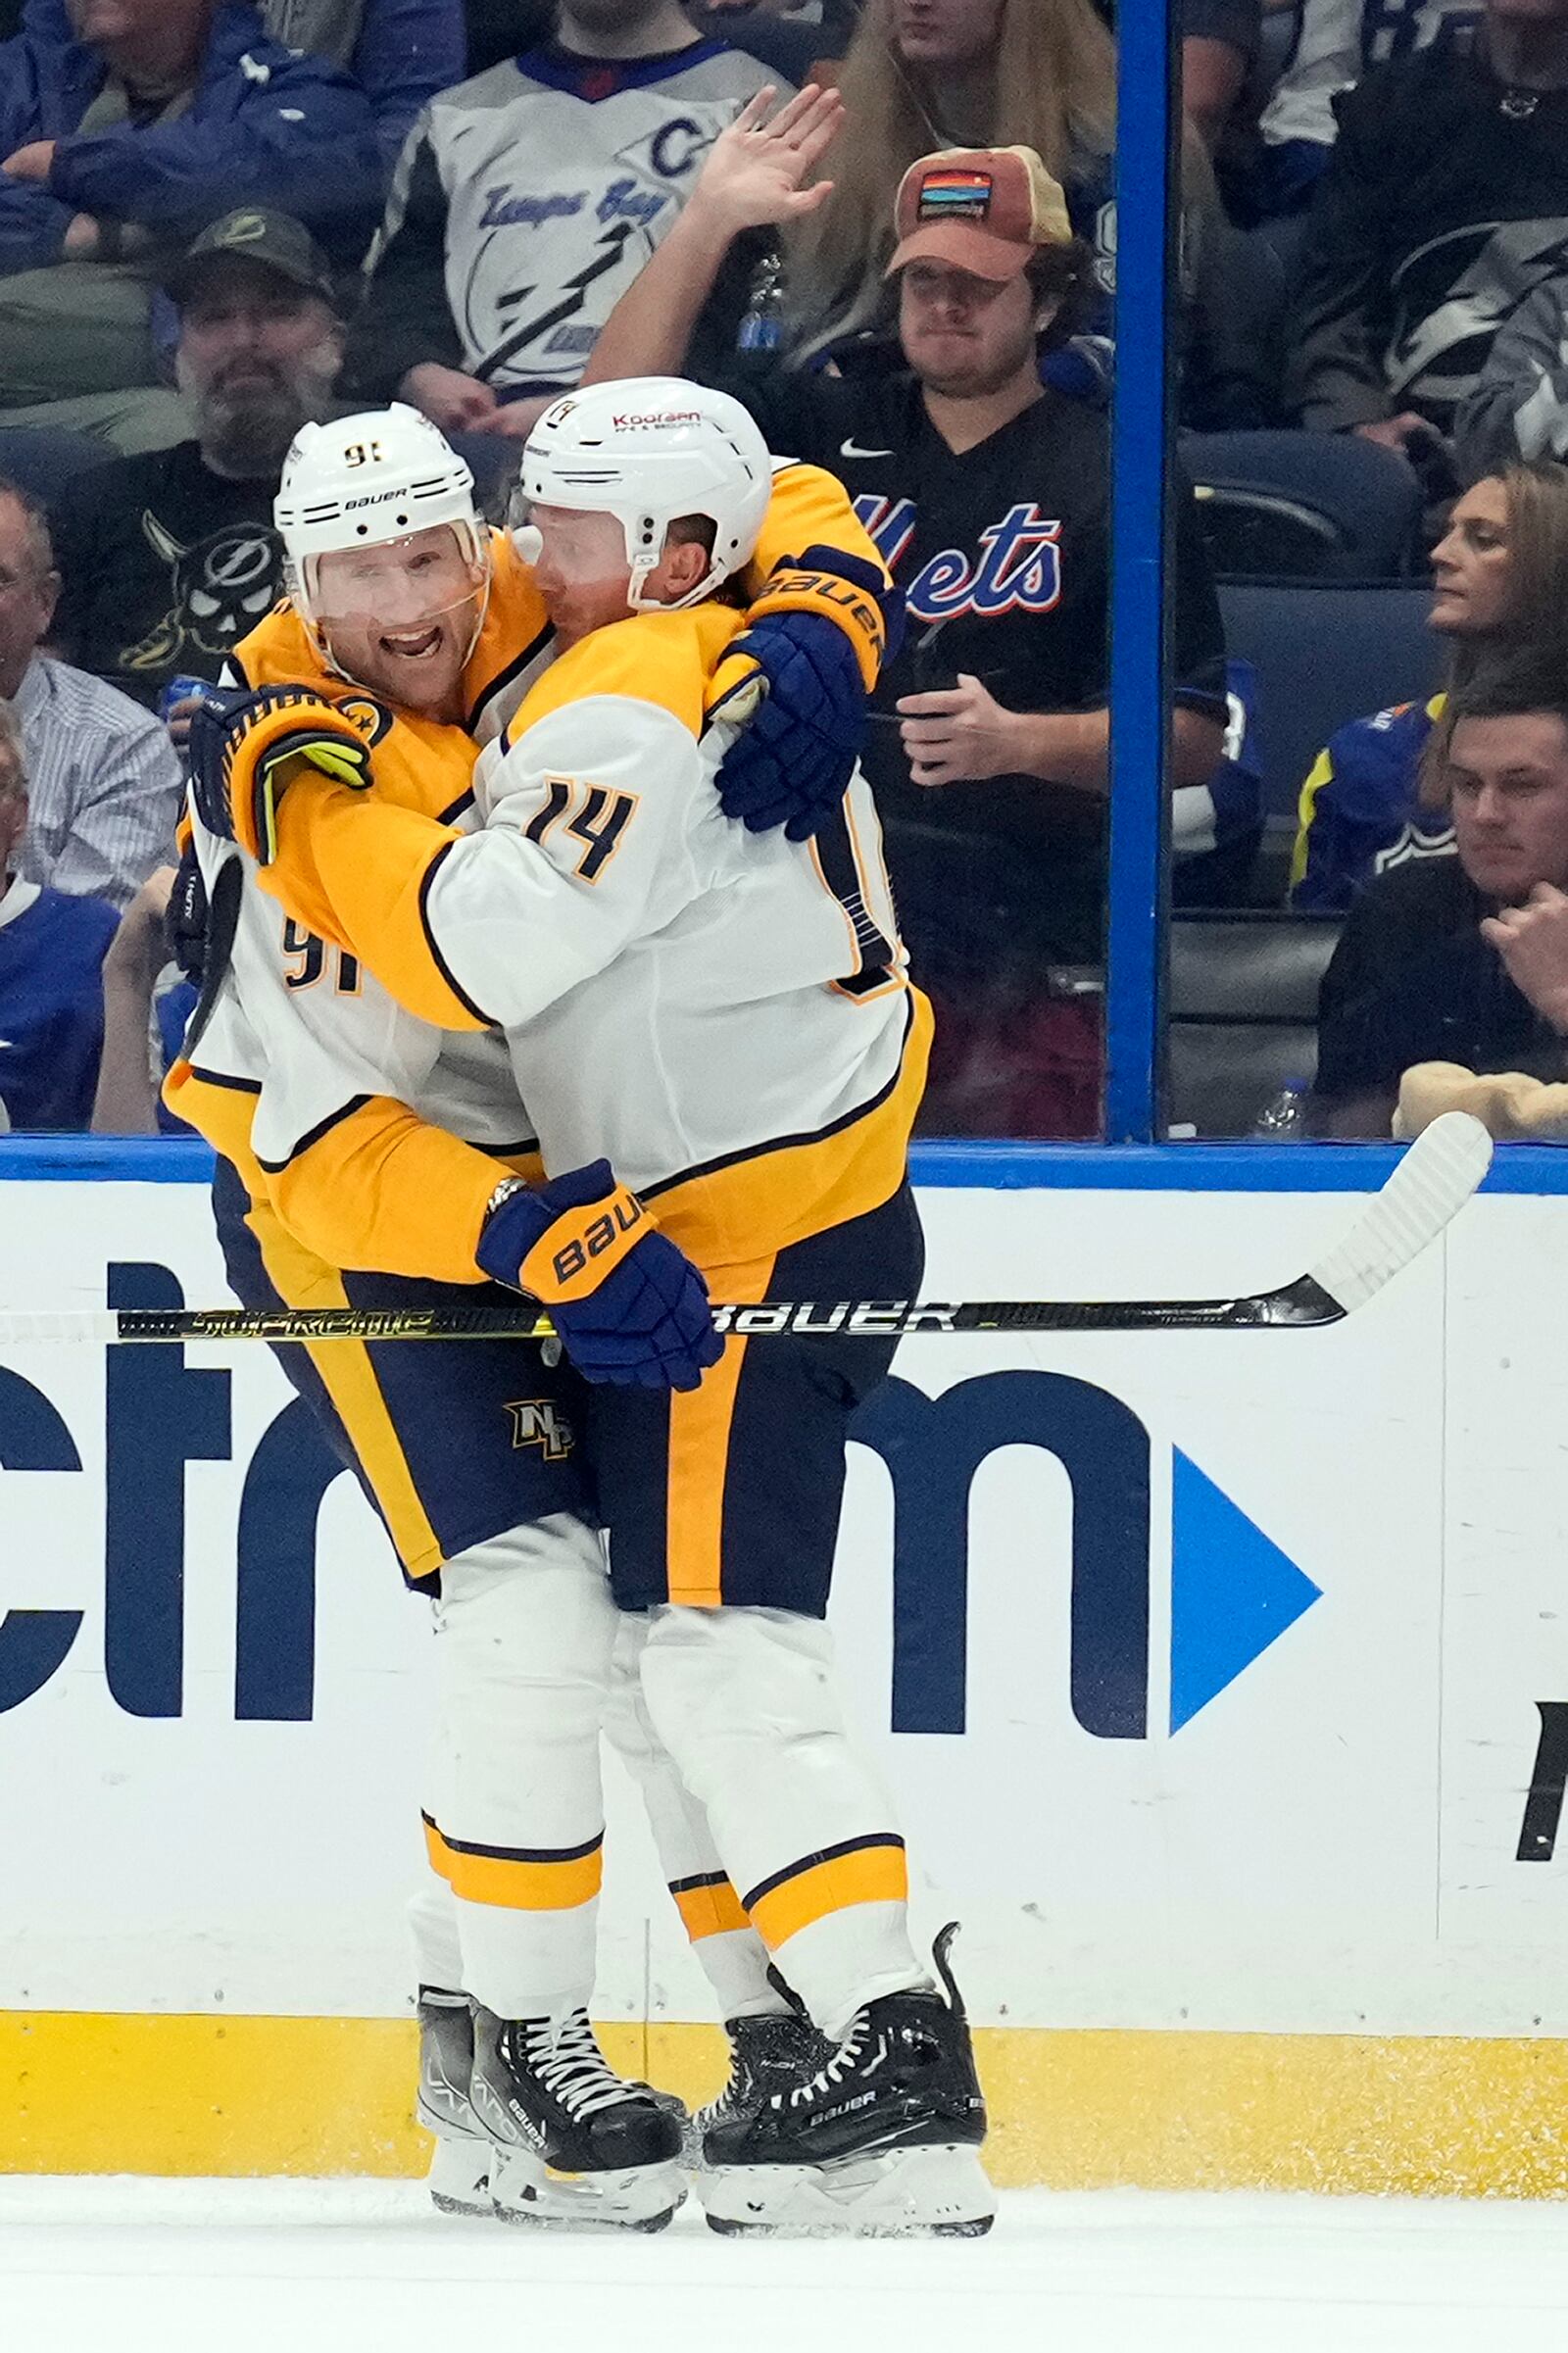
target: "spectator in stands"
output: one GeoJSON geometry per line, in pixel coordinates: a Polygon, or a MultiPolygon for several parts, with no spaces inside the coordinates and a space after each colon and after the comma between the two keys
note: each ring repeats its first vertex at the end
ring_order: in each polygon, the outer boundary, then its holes
{"type": "Polygon", "coordinates": [[[1413,460],[1438,494],[1453,488],[1446,445],[1458,408],[1480,373],[1507,300],[1544,268],[1568,226],[1568,0],[1490,0],[1479,23],[1372,72],[1340,105],[1340,134],[1307,220],[1299,290],[1290,327],[1287,395],[1304,424],[1317,430],[1354,430],[1413,460]]]}
{"type": "Polygon", "coordinates": [[[49,629],[59,584],[42,509],[14,485],[0,478],[0,697],[13,707],[23,734],[32,811],[16,868],[22,878],[69,895],[91,895],[122,907],[171,848],[183,785],[178,760],[158,722],[114,688],[37,651],[49,629]]]}
{"type": "MultiPolygon", "coordinates": [[[[1108,436],[1102,413],[1042,383],[1037,346],[1071,332],[1090,259],[1071,231],[1062,192],[1036,155],[1013,149],[948,152],[914,165],[900,190],[895,253],[904,373],[841,376],[734,369],[728,387],[751,405],[772,448],[839,473],[907,598],[905,650],[884,673],[866,752],[913,971],[939,1002],[938,1044],[927,1116],[942,1133],[1088,1134],[1099,1126],[1100,1053],[1093,988],[1102,953],[1104,802],[1107,777],[1108,436]]],[[[765,127],[754,107],[719,140],[681,220],[607,323],[588,377],[680,372],[687,335],[733,237],[761,221],[802,218],[821,196],[799,187],[838,111],[835,99],[805,92],[765,127]]],[[[1173,783],[1203,783],[1216,767],[1226,712],[1222,632],[1193,499],[1184,492],[1178,507],[1173,783]]]]}
{"type": "Polygon", "coordinates": [[[858,0],[804,0],[804,6],[791,5],[791,0],[683,0],[688,14],[700,30],[730,41],[760,59],[773,74],[792,84],[803,84],[811,77],[813,67],[842,57],[854,35],[858,0]]]}
{"type": "Polygon", "coordinates": [[[1295,213],[1306,204],[1326,166],[1337,135],[1336,101],[1376,66],[1430,46],[1457,20],[1469,24],[1479,13],[1478,0],[1413,0],[1413,4],[1390,6],[1356,0],[1289,0],[1265,8],[1264,49],[1268,51],[1273,19],[1291,19],[1293,36],[1276,72],[1268,74],[1268,95],[1259,122],[1261,152],[1250,176],[1249,217],[1263,218],[1295,213]]]}
{"type": "Polygon", "coordinates": [[[1211,155],[1219,149],[1228,131],[1244,110],[1258,55],[1262,15],[1260,0],[1175,0],[1182,46],[1181,92],[1186,114],[1211,155]]]}
{"type": "MultiPolygon", "coordinates": [[[[348,380],[356,397],[372,403],[399,396],[424,411],[445,430],[524,435],[549,400],[576,383],[600,323],[677,216],[710,141],[768,76],[746,53],[698,38],[676,0],[562,0],[557,37],[444,94],[425,112],[401,161],[349,354],[348,380]]],[[[744,277],[729,308],[727,335],[732,344],[745,296],[744,277]]]]}
{"type": "MultiPolygon", "coordinates": [[[[1261,0],[1171,0],[1181,39],[1181,93],[1184,110],[1209,153],[1213,153],[1248,99],[1259,50],[1262,13],[1261,0]]],[[[1095,0],[1095,5],[1113,32],[1116,22],[1115,0],[1095,0]]]]}
{"type": "Polygon", "coordinates": [[[1458,467],[1465,478],[1500,467],[1511,460],[1568,459],[1568,238],[1566,234],[1549,250],[1536,251],[1526,269],[1513,272],[1516,290],[1478,380],[1459,412],[1455,436],[1458,467]],[[1550,275],[1540,279],[1539,268],[1549,268],[1550,275]]]}
{"type": "Polygon", "coordinates": [[[168,863],[156,869],[124,912],[103,962],[103,1045],[90,1124],[93,1132],[125,1135],[190,1132],[163,1108],[160,1096],[163,1077],[178,1053],[196,993],[172,964],[164,927],[176,869],[168,863]]]}
{"type": "MultiPolygon", "coordinates": [[[[1102,401],[1108,393],[1115,256],[1112,164],[1115,135],[1115,49],[1093,0],[868,0],[839,79],[851,128],[833,159],[834,189],[820,210],[794,222],[785,239],[786,288],[781,336],[790,361],[809,366],[858,342],[854,366],[897,368],[896,304],[886,278],[895,194],[904,171],[935,148],[1026,145],[1064,188],[1073,230],[1095,250],[1094,298],[1080,304],[1079,333],[1057,343],[1043,364],[1059,388],[1102,401]]],[[[1186,217],[1178,333],[1184,423],[1211,431],[1265,422],[1273,357],[1222,273],[1231,233],[1214,204],[1212,175],[1197,135],[1188,134],[1183,165],[1186,217]]]]}
{"type": "Polygon", "coordinates": [[[893,244],[893,202],[902,175],[913,162],[941,147],[1027,145],[1065,191],[1074,231],[1094,247],[1101,283],[1110,284],[1114,250],[1107,237],[1115,116],[1115,53],[1112,37],[1090,0],[867,0],[838,82],[853,130],[833,158],[833,190],[822,206],[798,221],[789,238],[789,340],[808,356],[891,321],[893,307],[885,272],[893,244]]]}
{"type": "MultiPolygon", "coordinates": [[[[1456,502],[1447,532],[1433,555],[1434,596],[1430,626],[1450,642],[1450,689],[1465,693],[1481,673],[1525,667],[1568,681],[1568,471],[1549,464],[1531,467],[1515,465],[1479,482],[1456,502]]],[[[1343,910],[1378,872],[1452,849],[1446,791],[1447,698],[1442,693],[1347,723],[1320,754],[1303,785],[1292,877],[1292,902],[1299,909],[1343,910]]]]}
{"type": "Polygon", "coordinates": [[[1568,888],[1568,709],[1559,672],[1547,701],[1534,679],[1479,685],[1456,702],[1449,747],[1448,778],[1457,857],[1414,863],[1376,879],[1353,907],[1323,983],[1320,1005],[1316,1122],[1334,1136],[1388,1136],[1405,1074],[1422,1069],[1416,1088],[1430,1114],[1436,1063],[1445,1067],[1436,1083],[1452,1103],[1468,1091],[1473,1074],[1510,1073],[1557,1086],[1568,1077],[1568,1011],[1559,983],[1558,958],[1536,934],[1560,926],[1522,921],[1520,916],[1568,888]]]}
{"type": "Polygon", "coordinates": [[[159,270],[205,224],[239,203],[271,205],[303,219],[341,262],[362,253],[378,208],[384,175],[368,101],[344,74],[270,40],[254,8],[221,0],[72,0],[71,31],[56,0],[38,0],[23,33],[0,51],[0,422],[81,426],[134,449],[173,439],[149,321],[159,270]]]}
{"type": "Polygon", "coordinates": [[[344,345],[328,263],[300,222],[280,214],[252,210],[230,214],[201,233],[164,282],[177,310],[176,376],[195,423],[195,435],[167,450],[114,460],[70,483],[55,508],[54,540],[64,582],[55,638],[68,656],[154,708],[172,678],[217,678],[226,658],[281,593],[281,548],[270,519],[283,457],[301,424],[329,417],[344,345]]]}
{"type": "MultiPolygon", "coordinates": [[[[283,46],[324,59],[351,74],[369,102],[387,172],[394,169],[403,145],[422,107],[437,93],[459,82],[468,71],[463,0],[258,0],[266,30],[283,46]]],[[[514,20],[518,0],[512,0],[514,20]]]]}
{"type": "Polygon", "coordinates": [[[20,852],[28,824],[27,774],[22,729],[10,704],[0,700],[0,1126],[20,1130],[85,1130],[91,1111],[103,1032],[101,966],[119,921],[114,910],[100,900],[72,897],[42,886],[21,872],[20,852]]]}

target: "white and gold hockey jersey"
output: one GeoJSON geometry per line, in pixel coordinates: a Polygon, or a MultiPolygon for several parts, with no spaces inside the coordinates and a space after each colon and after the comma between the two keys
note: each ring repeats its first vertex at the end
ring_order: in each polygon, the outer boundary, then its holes
{"type": "MultiPolygon", "coordinates": [[[[901,1184],[929,1044],[929,1011],[906,974],[869,790],[858,776],[836,820],[808,844],[750,834],[723,815],[710,781],[728,736],[704,722],[707,681],[745,615],[723,604],[639,616],[590,635],[549,666],[474,772],[480,827],[435,821],[431,794],[381,787],[417,764],[395,720],[371,752],[376,789],[359,794],[308,775],[281,802],[278,860],[257,877],[290,916],[351,958],[362,989],[381,984],[438,1047],[426,1073],[358,1070],[351,1096],[398,1094],[406,1076],[442,1090],[462,1063],[458,1034],[505,1041],[513,1103],[523,1102],[550,1175],[602,1156],[658,1210],[664,1228],[709,1271],[750,1263],[881,1203],[901,1184]]],[[[299,1080],[279,1074],[288,1126],[315,1152],[299,1080]]],[[[282,1148],[266,1074],[255,1127],[266,1158],[282,1148]]],[[[434,1224],[452,1207],[450,1194],[419,1204],[434,1224]]],[[[475,1205],[466,1190],[458,1203],[465,1229],[475,1205]]]]}

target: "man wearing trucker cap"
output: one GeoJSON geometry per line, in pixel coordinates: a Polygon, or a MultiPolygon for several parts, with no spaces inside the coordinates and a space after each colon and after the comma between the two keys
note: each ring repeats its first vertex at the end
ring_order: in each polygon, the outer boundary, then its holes
{"type": "MultiPolygon", "coordinates": [[[[1073,333],[1093,262],[1070,228],[1063,192],[1031,148],[938,152],[911,165],[898,190],[893,260],[903,371],[825,374],[735,372],[726,385],[751,407],[772,450],[836,471],[907,600],[907,633],[878,687],[863,764],[874,786],[912,971],[937,1005],[937,1036],[923,1124],[940,1132],[1071,1134],[1099,1128],[1100,1044],[1093,992],[1075,993],[1102,959],[1103,812],[1108,761],[1108,431],[1104,415],[1042,381],[1041,355],[1073,333]]],[[[749,113],[720,138],[680,221],[612,314],[589,362],[588,381],[680,367],[688,328],[728,245],[743,227],[792,217],[794,140],[749,113]]],[[[1174,786],[1207,783],[1221,753],[1226,711],[1223,633],[1191,491],[1176,501],[1174,786]]]]}

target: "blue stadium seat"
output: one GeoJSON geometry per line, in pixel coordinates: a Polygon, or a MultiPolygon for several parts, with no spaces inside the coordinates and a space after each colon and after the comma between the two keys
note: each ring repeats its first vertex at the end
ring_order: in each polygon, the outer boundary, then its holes
{"type": "Polygon", "coordinates": [[[1427,626],[1432,595],[1426,586],[1231,582],[1219,589],[1228,652],[1251,662],[1256,674],[1256,734],[1261,756],[1264,813],[1277,833],[1294,824],[1299,789],[1317,752],[1345,721],[1437,690],[1445,670],[1445,643],[1427,626]]]}
{"type": "Polygon", "coordinates": [[[1352,435],[1267,430],[1182,436],[1181,454],[1195,486],[1214,571],[1223,578],[1309,578],[1363,582],[1406,578],[1416,557],[1423,493],[1415,473],[1403,459],[1352,435]]]}
{"type": "Polygon", "coordinates": [[[113,460],[118,454],[108,442],[85,434],[49,428],[0,428],[0,473],[48,508],[52,507],[68,483],[82,472],[113,460]]]}

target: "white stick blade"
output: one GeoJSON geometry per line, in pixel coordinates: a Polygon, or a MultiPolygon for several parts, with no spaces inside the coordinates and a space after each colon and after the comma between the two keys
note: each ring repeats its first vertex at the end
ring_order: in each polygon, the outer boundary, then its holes
{"type": "Polygon", "coordinates": [[[1348,1313],[1361,1306],[1443,1232],[1484,1180],[1493,1155],[1493,1139],[1480,1121],[1463,1112],[1450,1111],[1435,1120],[1407,1151],[1397,1168],[1351,1230],[1309,1273],[1348,1313]]]}

